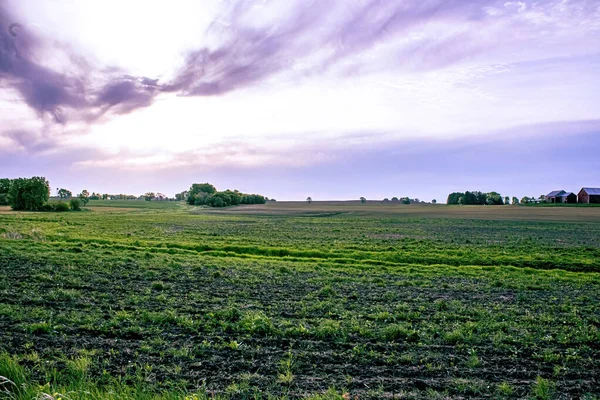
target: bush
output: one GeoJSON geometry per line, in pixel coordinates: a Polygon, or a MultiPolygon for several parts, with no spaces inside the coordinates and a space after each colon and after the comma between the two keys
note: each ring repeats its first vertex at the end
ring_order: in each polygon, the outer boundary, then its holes
{"type": "Polygon", "coordinates": [[[45,212],[49,212],[54,211],[54,208],[52,204],[46,203],[39,208],[39,211],[45,212]]]}
{"type": "Polygon", "coordinates": [[[54,211],[59,212],[65,212],[70,210],[70,208],[68,204],[64,202],[58,202],[53,205],[54,211]]]}
{"type": "Polygon", "coordinates": [[[74,198],[70,200],[69,205],[72,211],[81,211],[81,203],[80,199],[76,198],[74,198]]]}

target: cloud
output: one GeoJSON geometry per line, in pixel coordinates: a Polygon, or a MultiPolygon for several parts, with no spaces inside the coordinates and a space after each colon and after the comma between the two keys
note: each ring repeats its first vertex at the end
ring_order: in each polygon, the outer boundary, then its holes
{"type": "Polygon", "coordinates": [[[332,2],[292,0],[288,2],[231,1],[226,4],[206,33],[203,45],[188,52],[182,65],[172,78],[164,80],[132,75],[116,68],[101,68],[48,37],[43,37],[27,24],[27,15],[21,20],[10,9],[11,2],[0,3],[0,83],[17,91],[22,101],[42,117],[48,115],[57,125],[80,121],[93,123],[150,106],[161,93],[173,93],[186,96],[217,96],[257,85],[286,73],[288,78],[295,79],[299,76],[405,68],[415,71],[438,70],[485,53],[505,51],[511,58],[520,41],[530,41],[533,51],[518,52],[520,57],[528,57],[539,47],[536,38],[545,38],[546,48],[558,48],[557,43],[569,43],[569,35],[589,35],[600,30],[600,7],[594,2],[584,0],[535,2],[526,1],[508,2],[497,0],[412,0],[405,1],[367,0],[332,2]],[[59,54],[61,63],[48,62],[48,54],[59,54]]]}
{"type": "Polygon", "coordinates": [[[150,105],[156,93],[156,82],[146,78],[136,78],[128,76],[116,69],[104,70],[100,71],[89,67],[89,63],[82,58],[70,53],[69,49],[37,35],[24,24],[17,23],[15,17],[4,7],[9,3],[1,3],[0,8],[0,81],[19,92],[23,101],[41,116],[49,114],[56,124],[65,124],[70,120],[95,120],[111,109],[117,114],[126,113],[138,108],[150,105]],[[49,62],[43,58],[48,52],[61,53],[68,62],[61,64],[62,69],[47,66],[49,62]]]}
{"type": "Polygon", "coordinates": [[[38,132],[40,131],[22,130],[12,130],[0,134],[0,139],[4,138],[6,142],[2,147],[16,152],[23,151],[30,154],[44,152],[53,148],[57,145],[57,141],[38,132]]]}

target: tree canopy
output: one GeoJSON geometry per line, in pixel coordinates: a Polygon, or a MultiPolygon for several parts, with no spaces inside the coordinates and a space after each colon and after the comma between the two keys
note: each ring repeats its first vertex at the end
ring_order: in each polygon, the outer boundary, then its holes
{"type": "Polygon", "coordinates": [[[212,207],[223,207],[242,204],[266,204],[266,199],[264,196],[256,194],[246,194],[236,190],[227,190],[219,192],[214,186],[208,183],[204,183],[202,184],[193,184],[187,193],[186,202],[191,205],[202,205],[212,207]]]}
{"type": "Polygon", "coordinates": [[[9,204],[8,197],[9,190],[10,188],[11,180],[6,178],[2,178],[1,180],[0,178],[0,205],[7,205],[9,204]]]}
{"type": "Polygon", "coordinates": [[[448,195],[447,204],[451,205],[453,204],[476,205],[503,205],[504,201],[503,197],[498,193],[493,191],[488,193],[477,191],[470,192],[469,190],[465,192],[454,192],[448,195]]]}
{"type": "Polygon", "coordinates": [[[50,187],[48,181],[43,177],[34,177],[30,178],[19,178],[11,180],[8,195],[8,202],[13,210],[39,211],[44,204],[48,202],[50,193],[50,187]]]}

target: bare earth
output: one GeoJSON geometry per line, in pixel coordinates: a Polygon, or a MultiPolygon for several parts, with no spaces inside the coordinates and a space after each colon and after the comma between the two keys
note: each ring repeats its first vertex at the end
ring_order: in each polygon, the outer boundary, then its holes
{"type": "Polygon", "coordinates": [[[365,203],[336,201],[338,202],[314,202],[310,204],[306,202],[283,202],[269,203],[262,205],[245,205],[223,209],[200,209],[196,212],[244,214],[326,216],[324,215],[347,214],[352,215],[409,218],[444,218],[502,220],[553,221],[578,222],[585,221],[600,222],[600,207],[552,206],[544,207],[520,206],[448,206],[443,204],[435,205],[407,205],[372,202],[365,203]]]}

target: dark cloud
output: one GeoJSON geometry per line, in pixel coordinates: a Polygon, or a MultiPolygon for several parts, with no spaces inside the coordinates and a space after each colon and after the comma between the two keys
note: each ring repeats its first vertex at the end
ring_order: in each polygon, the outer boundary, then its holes
{"type": "Polygon", "coordinates": [[[45,65],[44,61],[37,57],[43,51],[51,48],[68,53],[67,49],[58,49],[48,40],[39,37],[27,30],[26,26],[15,22],[15,18],[4,7],[4,2],[0,7],[0,80],[4,85],[17,90],[25,103],[40,115],[49,114],[56,123],[64,124],[70,119],[77,119],[93,120],[111,110],[119,114],[150,105],[156,92],[157,81],[146,78],[134,78],[121,74],[118,70],[106,71],[95,71],[84,58],[73,54],[68,54],[71,63],[65,72],[55,70],[45,65]]]}

